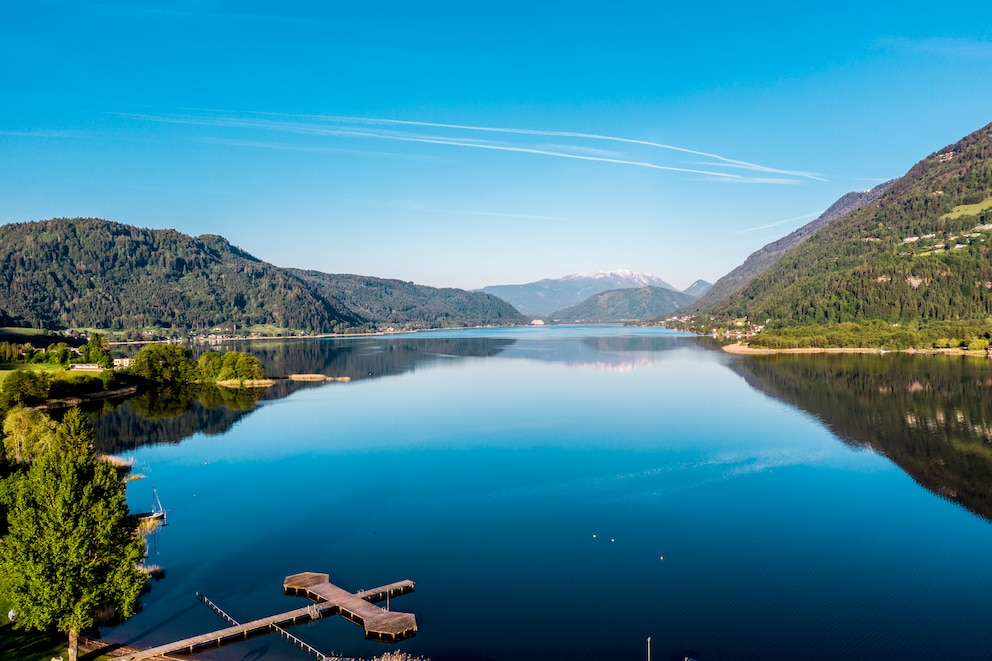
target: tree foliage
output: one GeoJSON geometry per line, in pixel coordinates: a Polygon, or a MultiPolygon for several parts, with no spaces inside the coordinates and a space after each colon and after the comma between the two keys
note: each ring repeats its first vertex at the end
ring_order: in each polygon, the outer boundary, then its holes
{"type": "Polygon", "coordinates": [[[260,361],[255,357],[245,352],[229,351],[222,355],[217,352],[208,351],[201,355],[197,362],[200,379],[204,381],[248,380],[265,379],[266,375],[260,361]]]}
{"type": "Polygon", "coordinates": [[[0,567],[6,577],[6,595],[17,615],[14,625],[19,628],[47,629],[53,627],[69,635],[69,661],[76,660],[79,632],[98,623],[101,613],[111,610],[119,617],[131,616],[146,578],[136,569],[145,549],[134,518],[127,511],[124,480],[108,462],[97,459],[92,450],[92,431],[81,412],[73,409],[58,427],[54,447],[36,459],[26,473],[18,473],[4,480],[9,500],[8,530],[0,547],[0,567]]]}
{"type": "Polygon", "coordinates": [[[196,380],[198,376],[197,364],[193,362],[189,349],[181,345],[156,343],[147,345],[135,355],[129,371],[133,374],[149,381],[171,385],[180,385],[190,383],[196,380]]]}
{"type": "Polygon", "coordinates": [[[55,439],[56,423],[46,414],[33,408],[22,406],[17,406],[7,413],[3,420],[3,444],[6,458],[15,462],[29,462],[43,454],[51,448],[55,439]]]}
{"type": "Polygon", "coordinates": [[[22,369],[17,369],[8,375],[3,382],[0,394],[0,408],[6,409],[18,405],[30,406],[41,403],[48,397],[51,381],[48,375],[43,372],[39,372],[22,369]]]}
{"type": "Polygon", "coordinates": [[[80,347],[79,361],[83,363],[91,363],[100,365],[105,368],[109,368],[113,365],[110,357],[106,352],[108,347],[102,337],[100,333],[94,333],[89,336],[87,344],[80,347]]]}

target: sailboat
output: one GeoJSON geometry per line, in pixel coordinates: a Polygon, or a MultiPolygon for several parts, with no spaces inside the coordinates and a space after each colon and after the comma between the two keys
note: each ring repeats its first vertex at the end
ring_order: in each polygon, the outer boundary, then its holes
{"type": "Polygon", "coordinates": [[[147,522],[160,521],[164,524],[166,516],[166,511],[162,505],[156,490],[153,486],[152,508],[150,512],[137,515],[140,522],[147,522]]]}

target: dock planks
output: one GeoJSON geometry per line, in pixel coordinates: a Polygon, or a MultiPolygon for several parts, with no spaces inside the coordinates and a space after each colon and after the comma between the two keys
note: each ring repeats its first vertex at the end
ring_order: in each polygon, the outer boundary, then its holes
{"type": "Polygon", "coordinates": [[[388,611],[371,604],[414,591],[415,582],[407,580],[356,593],[352,593],[330,583],[328,573],[305,572],[287,577],[284,581],[284,593],[305,596],[316,603],[307,606],[152,648],[122,657],[120,661],[138,661],[168,654],[188,654],[230,644],[331,615],[339,615],[364,628],[366,639],[392,643],[416,635],[417,627],[414,614],[388,611]]]}

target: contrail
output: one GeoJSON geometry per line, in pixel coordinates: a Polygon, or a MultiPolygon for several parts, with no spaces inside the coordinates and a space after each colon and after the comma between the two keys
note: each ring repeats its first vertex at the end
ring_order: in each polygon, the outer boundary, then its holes
{"type": "MultiPolygon", "coordinates": [[[[722,181],[748,183],[796,183],[790,179],[749,177],[727,172],[657,164],[649,161],[571,153],[557,150],[518,146],[461,138],[390,132],[362,131],[344,126],[337,128],[306,123],[232,117],[169,117],[128,113],[110,113],[115,115],[165,123],[273,130],[316,135],[364,138],[471,148],[540,155],[569,159],[625,165],[665,171],[679,172],[714,177],[722,181]]],[[[305,115],[278,113],[255,113],[261,117],[301,119],[341,124],[354,124],[372,126],[402,126],[550,137],[563,137],[607,141],[669,150],[714,159],[717,163],[700,163],[701,166],[730,167],[757,173],[775,174],[827,181],[811,173],[773,168],[701,151],[654,142],[614,136],[577,132],[478,126],[404,120],[322,115],[305,115]]]]}
{"type": "Polygon", "coordinates": [[[557,137],[567,137],[607,141],[645,146],[712,158],[728,165],[756,171],[802,177],[820,181],[828,181],[812,173],[773,168],[711,153],[650,141],[591,133],[499,127],[490,127],[404,120],[325,115],[294,115],[274,113],[262,113],[272,116],[278,116],[313,119],[343,123],[410,126],[511,134],[557,137]]]}
{"type": "Polygon", "coordinates": [[[802,220],[811,220],[819,216],[819,211],[810,213],[795,217],[782,220],[759,226],[748,228],[735,232],[735,234],[741,234],[760,230],[767,229],[785,224],[802,220]]]}

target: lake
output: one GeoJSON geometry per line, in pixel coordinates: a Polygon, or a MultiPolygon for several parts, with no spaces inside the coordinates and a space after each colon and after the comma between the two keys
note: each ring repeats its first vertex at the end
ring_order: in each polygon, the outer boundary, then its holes
{"type": "MultiPolygon", "coordinates": [[[[220,628],[226,623],[193,597],[200,591],[241,622],[304,606],[306,599],[282,595],[282,578],[303,571],[328,572],[333,583],[353,591],[411,578],[417,592],[391,600],[390,609],[416,613],[419,635],[394,646],[364,640],[361,628],[335,617],[291,630],[324,653],[369,657],[394,648],[433,659],[644,659],[649,636],[653,659],[991,658],[987,632],[992,610],[992,366],[986,360],[889,354],[876,356],[733,356],[704,339],[657,329],[607,325],[432,332],[410,335],[243,344],[274,374],[317,372],[351,381],[316,384],[281,381],[262,395],[138,399],[96,418],[100,446],[131,456],[144,479],[129,483],[131,510],[148,511],[154,487],[168,512],[168,525],[149,538],[150,560],[167,572],[142,599],[143,611],[104,636],[130,645],[151,646],[220,628]]],[[[271,634],[200,655],[221,661],[302,660],[310,657],[271,634]]]]}

